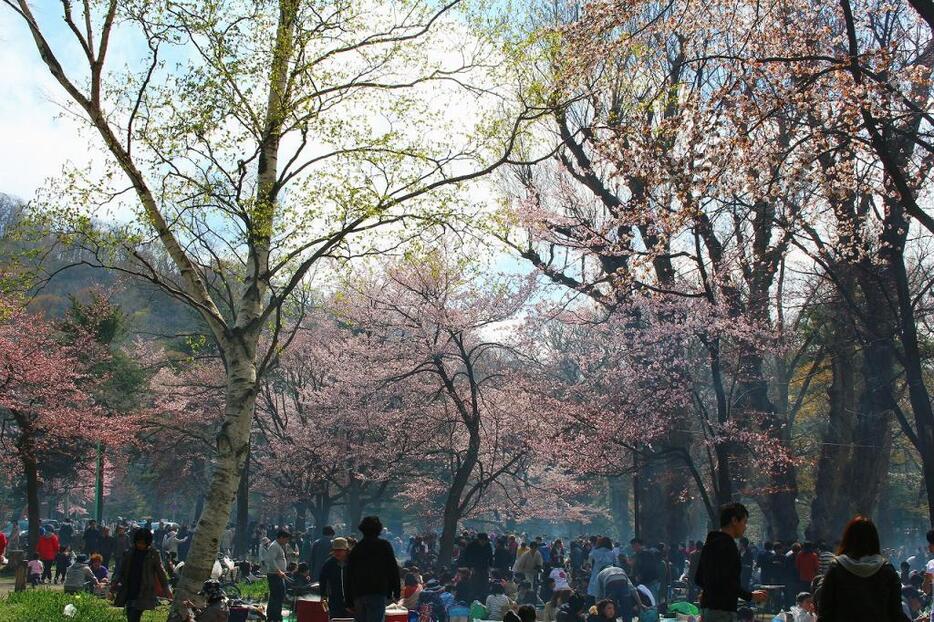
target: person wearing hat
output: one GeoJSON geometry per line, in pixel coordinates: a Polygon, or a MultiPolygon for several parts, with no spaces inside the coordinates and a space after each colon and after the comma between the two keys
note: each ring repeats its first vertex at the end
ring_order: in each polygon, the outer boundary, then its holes
{"type": "Polygon", "coordinates": [[[329,618],[346,618],[351,617],[348,612],[345,588],[345,580],[349,547],[346,538],[337,537],[331,541],[330,555],[324,563],[318,576],[319,588],[323,600],[326,604],[329,618]]]}
{"type": "Polygon", "coordinates": [[[349,554],[345,585],[347,601],[352,607],[356,622],[384,622],[386,606],[391,601],[397,601],[401,596],[401,582],[399,568],[394,552],[389,542],[379,537],[384,527],[377,516],[368,516],[363,519],[358,528],[364,536],[353,548],[349,554]]]}
{"type": "Polygon", "coordinates": [[[85,554],[80,554],[66,571],[63,589],[65,593],[72,594],[87,591],[90,586],[98,587],[99,583],[97,578],[88,564],[88,556],[85,554]]]}

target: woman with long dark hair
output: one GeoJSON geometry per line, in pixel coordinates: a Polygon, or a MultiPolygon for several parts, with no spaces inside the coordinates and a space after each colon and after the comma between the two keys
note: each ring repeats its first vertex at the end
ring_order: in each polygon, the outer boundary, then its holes
{"type": "Polygon", "coordinates": [[[882,556],[878,531],[869,517],[857,516],[846,525],[836,556],[822,582],[818,595],[818,622],[911,622],[905,617],[901,604],[901,586],[896,569],[882,556]]]}

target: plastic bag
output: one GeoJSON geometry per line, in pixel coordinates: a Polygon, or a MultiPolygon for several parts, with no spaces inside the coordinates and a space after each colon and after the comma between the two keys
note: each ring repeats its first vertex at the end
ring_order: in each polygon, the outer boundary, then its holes
{"type": "Polygon", "coordinates": [[[486,606],[482,603],[475,600],[471,605],[469,611],[469,616],[470,620],[485,620],[488,612],[486,606]]]}
{"type": "Polygon", "coordinates": [[[74,604],[68,603],[64,608],[63,614],[69,618],[74,618],[77,613],[77,609],[74,604]]]}

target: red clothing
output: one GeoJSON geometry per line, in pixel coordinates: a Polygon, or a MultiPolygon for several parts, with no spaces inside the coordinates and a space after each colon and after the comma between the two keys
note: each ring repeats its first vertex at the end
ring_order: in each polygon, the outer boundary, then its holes
{"type": "Polygon", "coordinates": [[[60,548],[58,536],[53,533],[52,536],[40,537],[38,543],[37,550],[40,560],[47,561],[53,561],[55,558],[60,548]]]}
{"type": "Polygon", "coordinates": [[[3,556],[8,545],[8,538],[4,533],[0,532],[0,556],[3,556]]]}
{"type": "Polygon", "coordinates": [[[819,571],[819,556],[814,552],[806,552],[802,551],[798,555],[795,562],[799,577],[802,582],[810,583],[817,575],[819,571]]]}

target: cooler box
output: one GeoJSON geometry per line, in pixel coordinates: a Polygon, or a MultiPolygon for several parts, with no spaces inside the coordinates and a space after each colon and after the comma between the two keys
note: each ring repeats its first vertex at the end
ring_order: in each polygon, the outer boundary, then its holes
{"type": "Polygon", "coordinates": [[[295,614],[297,622],[328,622],[328,614],[325,610],[320,597],[301,597],[295,600],[295,614]]]}
{"type": "Polygon", "coordinates": [[[385,622],[408,622],[409,616],[408,610],[396,608],[387,608],[385,615],[385,622]]]}

